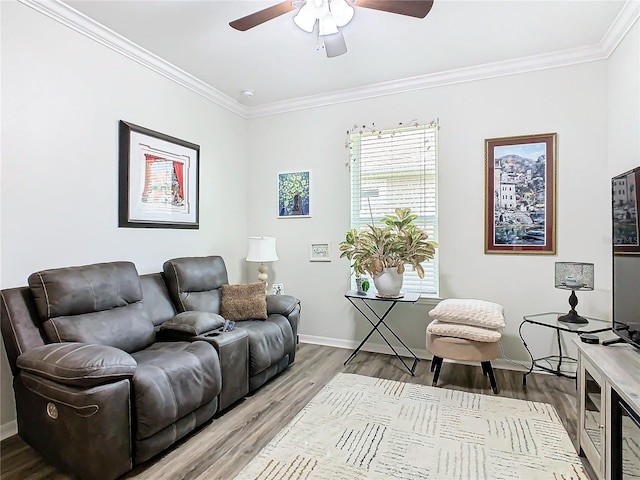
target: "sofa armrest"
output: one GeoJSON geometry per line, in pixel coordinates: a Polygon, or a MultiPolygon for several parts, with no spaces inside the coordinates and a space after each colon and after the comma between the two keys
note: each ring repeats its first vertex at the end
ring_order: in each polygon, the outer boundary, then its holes
{"type": "Polygon", "coordinates": [[[292,296],[288,295],[266,295],[267,307],[267,314],[279,314],[285,316],[287,316],[293,312],[300,303],[298,299],[292,296]]]}
{"type": "Polygon", "coordinates": [[[118,479],[133,466],[133,430],[131,414],[132,408],[131,380],[126,379],[87,388],[65,385],[20,369],[13,382],[17,409],[17,419],[21,438],[38,452],[49,462],[66,471],[73,472],[74,478],[89,479],[118,479]]]}
{"type": "Polygon", "coordinates": [[[90,387],[125,379],[132,378],[138,364],[133,357],[126,352],[111,346],[73,342],[65,342],[63,343],[54,343],[34,348],[20,355],[17,359],[17,367],[38,376],[63,384],[80,387],[90,387]]]}
{"type": "Polygon", "coordinates": [[[179,314],[170,320],[163,322],[160,326],[160,330],[169,330],[191,335],[198,335],[222,327],[225,322],[223,317],[215,313],[196,311],[187,311],[179,314]]]}

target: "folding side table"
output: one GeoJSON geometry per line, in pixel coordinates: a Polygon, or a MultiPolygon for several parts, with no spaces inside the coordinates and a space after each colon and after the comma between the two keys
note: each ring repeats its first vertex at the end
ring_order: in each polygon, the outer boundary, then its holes
{"type": "Polygon", "coordinates": [[[373,333],[377,331],[396,356],[402,363],[409,373],[414,376],[415,369],[419,359],[405,343],[399,337],[390,327],[385,321],[388,315],[398,303],[414,304],[420,297],[420,293],[404,293],[403,297],[393,298],[379,297],[372,293],[360,293],[356,291],[349,291],[344,295],[347,299],[363,316],[372,326],[371,330],[343,364],[345,365],[353,359],[373,333]],[[380,325],[384,325],[389,332],[404,346],[413,357],[413,363],[411,369],[379,329],[380,325]],[[371,307],[369,302],[385,302],[389,305],[381,316],[371,307]],[[365,305],[369,311],[364,311],[357,303],[365,305]],[[360,302],[356,302],[359,298],[360,302]]]}

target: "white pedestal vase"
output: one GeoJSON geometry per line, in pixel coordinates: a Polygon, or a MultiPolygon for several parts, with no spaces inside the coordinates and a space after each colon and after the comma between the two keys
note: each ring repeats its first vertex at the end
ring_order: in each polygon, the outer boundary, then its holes
{"type": "Polygon", "coordinates": [[[375,275],[373,279],[377,292],[378,296],[386,298],[398,298],[402,296],[400,292],[403,282],[403,275],[397,273],[397,267],[392,267],[390,268],[384,268],[382,273],[375,275]]]}

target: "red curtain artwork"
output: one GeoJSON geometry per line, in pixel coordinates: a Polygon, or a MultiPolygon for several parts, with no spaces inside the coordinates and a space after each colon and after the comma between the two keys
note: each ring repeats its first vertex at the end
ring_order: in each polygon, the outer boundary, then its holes
{"type": "Polygon", "coordinates": [[[145,154],[145,178],[144,187],[142,193],[142,201],[148,203],[157,203],[170,204],[173,206],[183,206],[185,201],[184,186],[184,163],[149,154],[145,154]]]}
{"type": "Polygon", "coordinates": [[[183,170],[184,164],[176,161],[174,161],[173,164],[175,184],[174,202],[179,199],[179,203],[173,203],[181,205],[184,203],[184,175],[183,170]]]}

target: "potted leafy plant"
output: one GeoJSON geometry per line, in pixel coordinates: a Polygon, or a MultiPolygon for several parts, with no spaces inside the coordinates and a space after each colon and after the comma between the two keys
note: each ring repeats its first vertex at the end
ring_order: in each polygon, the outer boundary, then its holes
{"type": "Polygon", "coordinates": [[[355,277],[356,282],[357,292],[360,293],[366,293],[370,287],[370,284],[367,278],[359,275],[356,275],[356,279],[355,277]]]}
{"type": "Polygon", "coordinates": [[[399,297],[405,265],[410,264],[421,279],[425,276],[421,263],[434,257],[437,243],[428,239],[428,235],[414,222],[419,217],[411,212],[410,208],[397,208],[394,214],[387,215],[380,220],[385,226],[376,226],[369,223],[364,230],[351,229],[346,234],[345,241],[340,243],[341,258],[345,257],[351,261],[351,265],[356,275],[369,274],[372,278],[380,296],[393,297],[399,297]]]}

